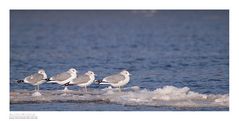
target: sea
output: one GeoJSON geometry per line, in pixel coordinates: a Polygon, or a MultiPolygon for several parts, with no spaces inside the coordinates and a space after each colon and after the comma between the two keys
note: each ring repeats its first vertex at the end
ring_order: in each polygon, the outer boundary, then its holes
{"type": "Polygon", "coordinates": [[[10,111],[229,111],[229,10],[10,10],[10,77],[9,82],[10,90],[10,111]],[[31,85],[23,83],[17,83],[16,80],[23,79],[27,76],[35,73],[40,69],[44,69],[49,77],[66,71],[70,68],[76,68],[79,74],[83,74],[88,71],[92,71],[97,75],[95,80],[100,80],[107,76],[118,73],[123,70],[128,70],[131,75],[129,83],[123,87],[121,92],[109,85],[99,85],[95,83],[89,86],[87,92],[77,86],[73,86],[67,87],[72,91],[66,94],[60,91],[65,87],[57,84],[43,83],[40,87],[41,96],[35,98],[31,95],[34,91],[35,87],[31,85]]]}

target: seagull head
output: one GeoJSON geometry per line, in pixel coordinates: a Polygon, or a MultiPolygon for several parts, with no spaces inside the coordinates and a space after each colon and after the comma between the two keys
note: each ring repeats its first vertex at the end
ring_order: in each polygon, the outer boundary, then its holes
{"type": "Polygon", "coordinates": [[[126,70],[124,70],[120,72],[121,74],[127,76],[132,75],[126,70]]]}
{"type": "Polygon", "coordinates": [[[37,71],[39,72],[37,73],[41,74],[45,74],[45,71],[42,69],[41,69],[37,71]]]}
{"type": "Polygon", "coordinates": [[[86,75],[92,76],[96,76],[96,75],[93,71],[89,71],[85,73],[87,74],[86,75]]]}
{"type": "Polygon", "coordinates": [[[73,68],[71,68],[67,71],[72,74],[76,74],[77,72],[77,70],[73,68]]]}
{"type": "Polygon", "coordinates": [[[46,75],[45,70],[41,69],[37,71],[39,72],[38,73],[43,75],[45,80],[47,77],[47,73],[46,75]]]}

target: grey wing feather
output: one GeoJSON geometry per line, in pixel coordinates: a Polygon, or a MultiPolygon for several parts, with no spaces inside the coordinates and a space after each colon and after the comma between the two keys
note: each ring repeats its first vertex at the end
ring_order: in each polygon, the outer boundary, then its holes
{"type": "Polygon", "coordinates": [[[117,75],[112,75],[105,78],[106,81],[112,83],[118,83],[120,81],[125,80],[125,77],[124,76],[120,74],[115,74],[117,75]]]}
{"type": "Polygon", "coordinates": [[[72,84],[78,84],[87,83],[90,79],[90,77],[86,75],[79,75],[81,76],[76,76],[78,77],[74,79],[71,83],[72,84]]]}
{"type": "Polygon", "coordinates": [[[70,74],[65,72],[66,73],[62,73],[58,74],[57,75],[52,77],[52,80],[59,81],[64,81],[71,77],[71,75],[70,74]]]}
{"type": "Polygon", "coordinates": [[[26,77],[26,80],[31,83],[36,83],[40,81],[45,77],[41,74],[35,73],[37,74],[34,74],[30,76],[26,77]]]}

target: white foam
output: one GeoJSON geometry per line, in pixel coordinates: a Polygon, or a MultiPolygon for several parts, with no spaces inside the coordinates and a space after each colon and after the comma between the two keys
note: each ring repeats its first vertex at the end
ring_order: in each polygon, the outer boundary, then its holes
{"type": "Polygon", "coordinates": [[[32,96],[35,97],[41,96],[41,93],[37,91],[33,93],[32,96]]]}
{"type": "Polygon", "coordinates": [[[30,103],[39,102],[78,102],[76,103],[85,102],[98,102],[113,103],[127,105],[138,105],[157,106],[161,106],[184,107],[229,107],[229,94],[203,94],[196,92],[192,91],[187,87],[179,88],[172,86],[166,86],[162,88],[158,88],[152,91],[145,89],[141,89],[136,86],[132,86],[134,87],[125,88],[121,91],[115,88],[110,87],[103,89],[90,89],[86,92],[82,91],[68,91],[66,95],[61,91],[57,91],[41,90],[42,95],[37,98],[31,98],[31,91],[21,90],[11,92],[10,99],[10,103],[27,103],[32,102],[30,103]]]}

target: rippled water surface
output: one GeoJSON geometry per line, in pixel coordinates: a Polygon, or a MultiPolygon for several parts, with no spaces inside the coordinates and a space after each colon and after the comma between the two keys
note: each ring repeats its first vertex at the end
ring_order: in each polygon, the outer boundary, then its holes
{"type": "MultiPolygon", "coordinates": [[[[45,69],[49,77],[53,75],[67,70],[72,67],[76,68],[80,73],[84,73],[89,70],[94,71],[97,75],[96,79],[101,79],[106,76],[116,73],[126,68],[132,75],[129,84],[124,88],[139,87],[140,91],[147,90],[152,93],[156,90],[169,86],[181,89],[187,88],[194,92],[204,95],[225,95],[227,102],[229,91],[229,30],[228,11],[85,11],[81,11],[10,11],[11,27],[10,35],[10,91],[14,93],[23,90],[32,91],[34,87],[27,84],[18,84],[14,80],[21,79],[30,74],[34,73],[41,68],[45,69]]],[[[57,110],[67,110],[71,111],[82,110],[101,110],[105,111],[112,110],[179,110],[229,110],[229,106],[187,107],[176,107],[172,105],[157,105],[151,106],[143,104],[133,105],[125,105],[124,103],[111,101],[110,103],[93,101],[73,102],[62,101],[50,102],[12,103],[15,100],[11,100],[10,110],[48,110],[52,111],[57,110]]],[[[53,92],[64,88],[56,84],[41,84],[40,89],[44,91],[48,90],[53,92]]],[[[101,91],[108,87],[105,85],[99,85],[93,84],[89,88],[101,91]]],[[[74,86],[69,88],[76,91],[78,87],[74,86]]],[[[139,93],[131,93],[136,95],[139,93]]],[[[186,96],[189,93],[185,92],[186,96]]],[[[130,93],[125,90],[127,94],[130,93]]]]}

